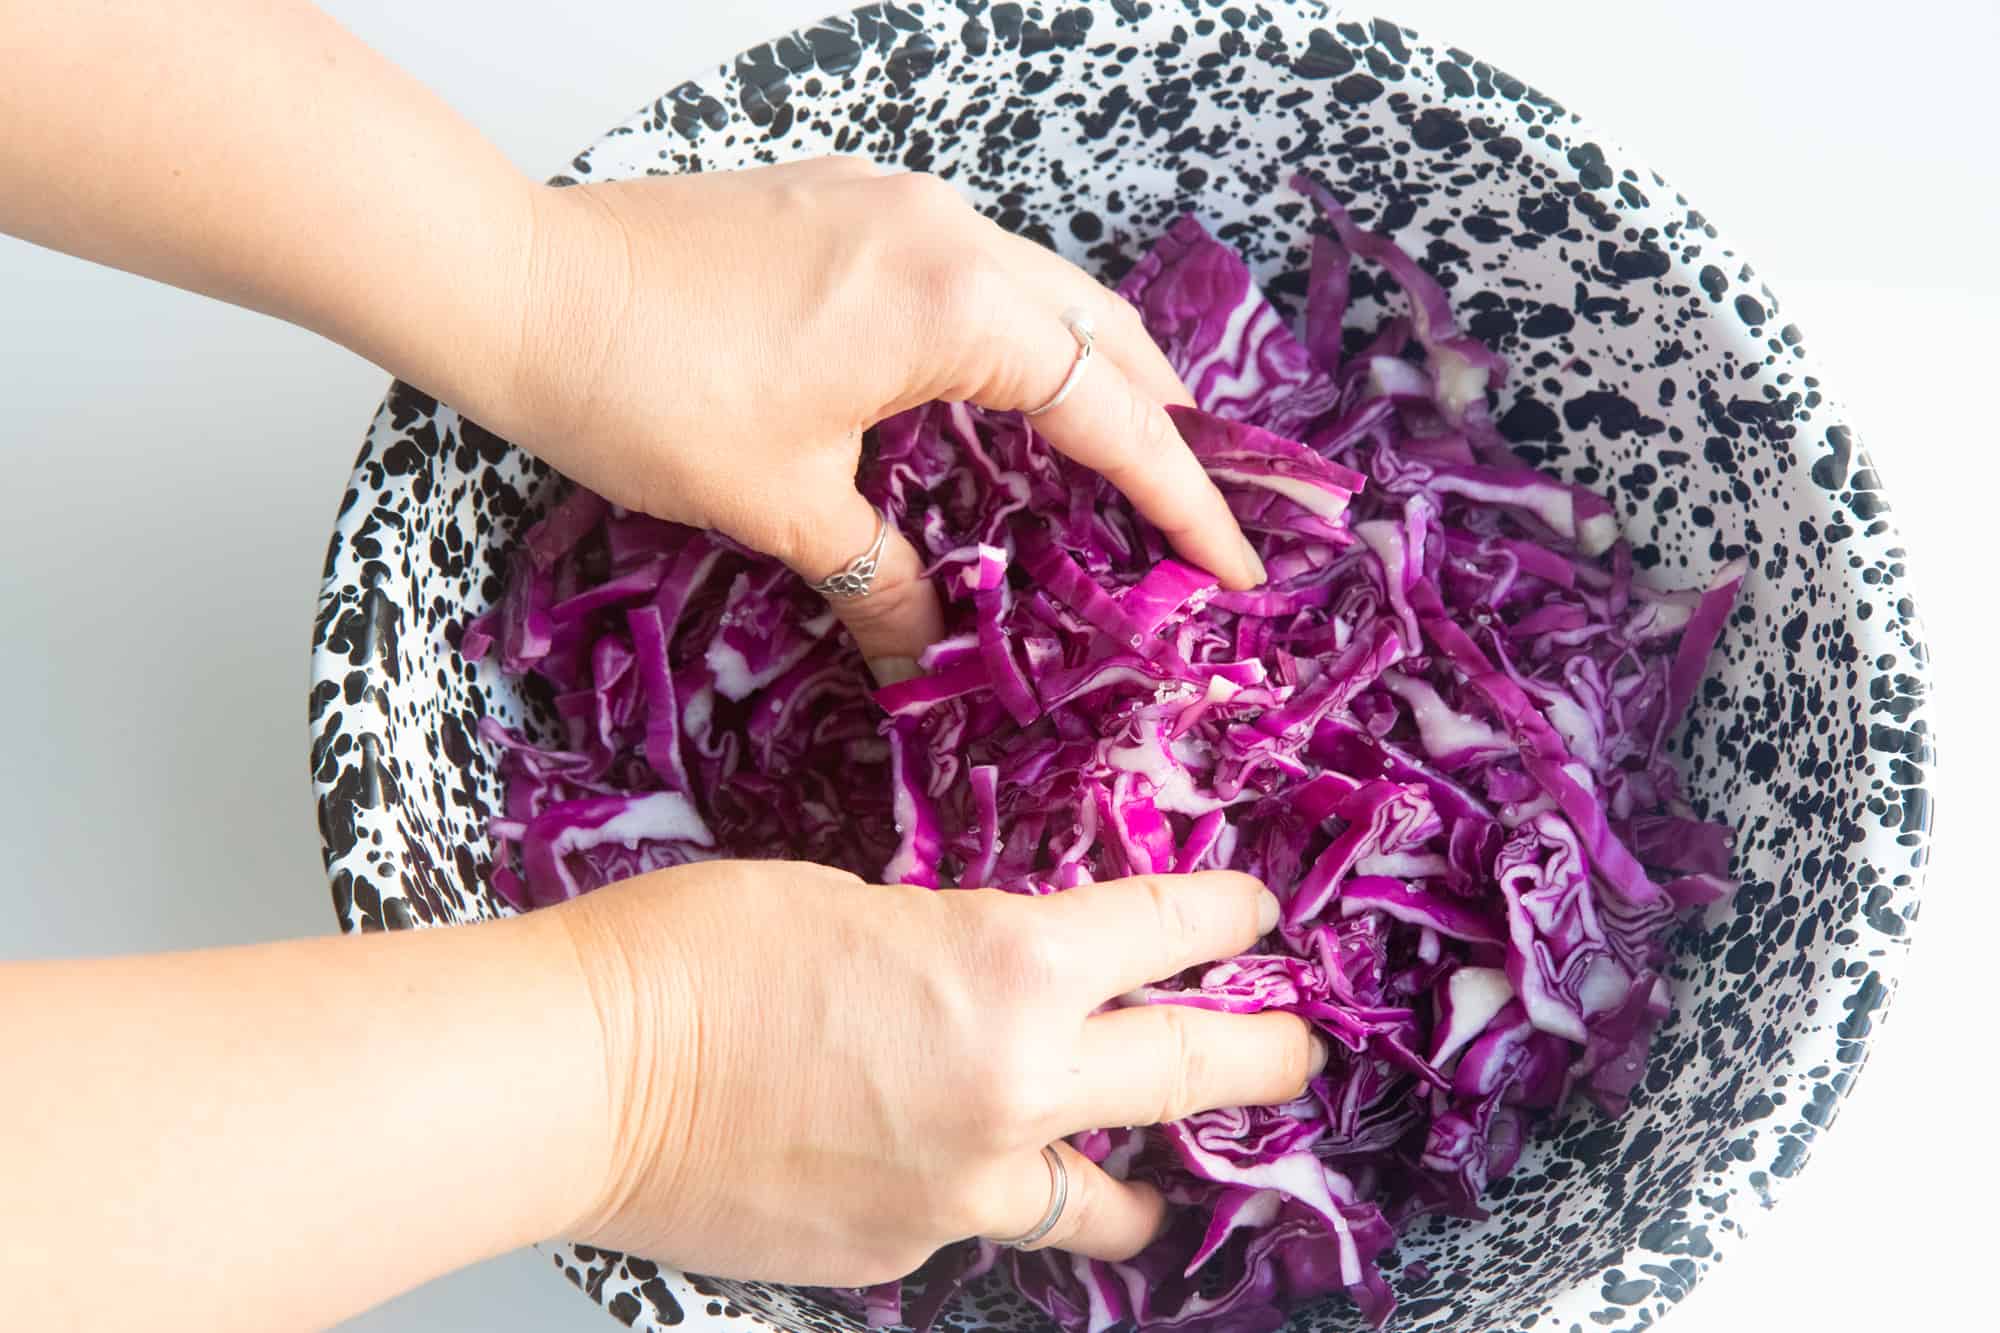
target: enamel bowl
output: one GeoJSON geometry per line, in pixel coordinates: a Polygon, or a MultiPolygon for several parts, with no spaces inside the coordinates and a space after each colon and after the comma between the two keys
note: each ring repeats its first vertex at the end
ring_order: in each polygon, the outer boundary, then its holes
{"type": "MultiPolygon", "coordinates": [[[[1680,749],[1696,801],[1739,828],[1740,895],[1685,930],[1673,974],[1675,1004],[1630,1114],[1615,1123],[1576,1107],[1495,1191],[1490,1221],[1419,1224],[1400,1244],[1396,1268],[1421,1259],[1432,1275],[1399,1283],[1401,1330],[1640,1329],[1663,1317],[1798,1172],[1862,1067],[1904,954],[1928,837],[1926,653],[1877,477],[1776,300],[1703,215],[1654,174],[1544,95],[1465,53],[1384,21],[1343,23],[1313,4],[1110,0],[1104,3],[875,5],[784,37],[671,89],[575,159],[568,181],[725,169],[841,151],[944,174],[990,215],[1108,277],[1189,208],[1241,249],[1281,303],[1302,293],[1309,208],[1284,182],[1300,167],[1321,174],[1443,277],[1468,328],[1511,359],[1498,417],[1526,457],[1612,496],[1641,565],[1686,586],[1729,557],[1748,556],[1752,575],[1680,749]]],[[[504,912],[485,884],[498,777],[473,728],[482,713],[522,723],[521,699],[494,671],[458,660],[453,626],[499,594],[497,555],[547,497],[547,471],[445,406],[398,385],[380,408],[339,509],[314,633],[311,763],[336,914],[346,931],[427,927],[504,912]]],[[[849,1328],[853,1321],[785,1288],[703,1279],[602,1250],[552,1247],[554,1266],[628,1327],[849,1328]]],[[[1038,1329],[1043,1321],[1001,1288],[987,1287],[946,1320],[951,1329],[1038,1329]]],[[[1302,1331],[1360,1327],[1338,1300],[1294,1318],[1302,1331]]]]}

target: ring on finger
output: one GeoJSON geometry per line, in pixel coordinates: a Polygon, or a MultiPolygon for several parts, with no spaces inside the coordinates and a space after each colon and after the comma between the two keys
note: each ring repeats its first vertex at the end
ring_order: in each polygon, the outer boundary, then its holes
{"type": "Polygon", "coordinates": [[[851,600],[867,596],[878,572],[889,529],[886,511],[878,511],[878,527],[870,547],[837,572],[811,585],[814,591],[829,599],[851,600]]]}
{"type": "Polygon", "coordinates": [[[1055,1146],[1051,1144],[1041,1149],[1050,1175],[1050,1201],[1044,1215],[1034,1227],[1018,1236],[1004,1239],[997,1239],[995,1243],[1009,1248],[1024,1249],[1045,1238],[1059,1223],[1067,1201],[1069,1184],[1067,1167],[1055,1146]]]}
{"type": "Polygon", "coordinates": [[[1078,307],[1071,307],[1062,314],[1061,321],[1077,343],[1077,352],[1066,376],[1052,397],[1038,407],[1028,410],[1025,415],[1031,418],[1040,416],[1060,406],[1070,395],[1083,376],[1094,353],[1095,333],[1094,324],[1086,311],[1078,307]]]}

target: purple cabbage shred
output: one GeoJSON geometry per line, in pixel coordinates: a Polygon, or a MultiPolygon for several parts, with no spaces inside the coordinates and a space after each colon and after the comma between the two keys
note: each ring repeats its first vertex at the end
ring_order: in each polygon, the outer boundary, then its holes
{"type": "Polygon", "coordinates": [[[1118,876],[1227,866],[1261,876],[1286,906],[1279,928],[1246,955],[1163,980],[1128,1002],[1295,1012],[1330,1040],[1330,1066],[1289,1106],[1212,1110],[1166,1126],[1098,1131],[1074,1142],[1116,1176],[1153,1182],[1175,1206],[1167,1233],[1122,1265],[969,1243],[937,1257],[921,1280],[842,1295],[870,1323],[928,1325],[968,1281],[997,1266],[1064,1330],[1270,1331],[1295,1307],[1340,1294],[1379,1327],[1397,1304],[1380,1262],[1401,1229],[1428,1213],[1480,1219],[1480,1197],[1572,1095],[1620,1115],[1640,1082],[1652,1033],[1671,1008],[1666,944],[1680,914],[1727,898],[1733,834],[1691,808],[1668,750],[1744,581],[1737,562],[1696,590],[1658,590],[1637,576],[1609,503],[1518,461],[1488,412],[1506,363],[1457,329],[1444,288],[1386,237],[1361,229],[1320,186],[1301,180],[1329,224],[1315,240],[1301,333],[1260,293],[1240,257],[1185,217],[1120,284],[1201,405],[1175,417],[1270,570],[1267,587],[1231,593],[1180,561],[1107,483],[1055,454],[1020,415],[932,402],[871,431],[861,486],[930,561],[950,628],[910,681],[876,691],[824,603],[782,567],[717,536],[650,519],[574,490],[521,541],[497,606],[464,627],[462,652],[528,678],[551,745],[483,720],[505,781],[490,882],[513,907],[530,910],[651,869],[720,856],[809,858],[882,881],[1043,894],[1118,876]],[[1409,306],[1368,335],[1344,325],[1355,259],[1385,267],[1409,306]]]}

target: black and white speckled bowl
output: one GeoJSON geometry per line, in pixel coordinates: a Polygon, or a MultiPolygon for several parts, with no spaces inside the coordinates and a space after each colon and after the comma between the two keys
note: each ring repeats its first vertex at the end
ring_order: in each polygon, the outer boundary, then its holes
{"type": "MultiPolygon", "coordinates": [[[[1440,273],[1474,333],[1501,346],[1516,366],[1502,401],[1504,426],[1533,460],[1614,495],[1642,563],[1689,583],[1725,557],[1748,555],[1754,574],[1682,747],[1697,800],[1741,829],[1742,894],[1685,931],[1673,975],[1676,1005],[1630,1115],[1615,1124],[1579,1108],[1498,1189],[1490,1222],[1425,1225],[1400,1246],[1436,1275],[1403,1288],[1402,1330],[1642,1329],[1666,1313],[1798,1171],[1862,1066],[1902,959],[1928,839],[1926,654],[1877,479],[1771,294],[1687,201],[1552,100],[1467,54],[1385,22],[1338,22],[1317,5],[1173,0],[1016,4],[877,4],[767,44],[665,94],[574,160],[576,181],[731,168],[839,150],[945,174],[994,217],[1102,272],[1119,268],[1178,211],[1193,208],[1243,250],[1280,301],[1301,292],[1307,208],[1283,183],[1297,166],[1321,172],[1440,273]]],[[[316,622],[311,759],[335,908],[345,931],[428,926],[495,914],[484,825],[499,786],[472,728],[482,712],[520,721],[519,699],[495,672],[458,661],[445,629],[498,594],[495,557],[547,494],[546,470],[447,408],[399,385],[376,418],[339,511],[316,622]]],[[[627,1326],[852,1327],[785,1289],[686,1277],[633,1258],[579,1247],[554,1249],[554,1265],[627,1326]]],[[[989,1291],[947,1322],[954,1329],[1034,1329],[1040,1322],[1003,1292],[989,1291]]],[[[1356,1320],[1338,1303],[1294,1320],[1299,1329],[1350,1329],[1356,1320]]]]}

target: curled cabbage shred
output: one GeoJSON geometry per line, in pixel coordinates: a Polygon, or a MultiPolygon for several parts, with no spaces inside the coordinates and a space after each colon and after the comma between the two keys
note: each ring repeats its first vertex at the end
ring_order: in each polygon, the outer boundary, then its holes
{"type": "Polygon", "coordinates": [[[833,1295],[871,1323],[929,1325],[966,1283],[997,1267],[1064,1330],[1267,1330],[1305,1303],[1340,1295],[1378,1326],[1397,1305],[1383,1261],[1399,1230],[1428,1213],[1480,1218],[1482,1192],[1512,1169],[1533,1133],[1576,1095],[1617,1116],[1636,1092],[1653,1031],[1671,1009],[1666,947],[1679,915],[1728,897],[1732,834],[1690,806],[1669,752],[1746,574],[1735,562],[1697,589],[1659,590],[1640,579],[1605,498],[1532,469],[1509,451],[1488,410],[1506,363],[1457,329],[1444,287],[1385,236],[1362,229],[1323,187],[1298,181],[1323,210],[1298,330],[1259,292],[1245,263],[1190,216],[1177,221],[1120,284],[1200,404],[1174,416],[1270,570],[1267,587],[1232,593],[1181,561],[1109,485],[1054,453],[1022,416],[936,402],[886,420],[870,433],[860,484],[929,560],[950,629],[910,680],[877,691],[823,603],[783,568],[728,541],[570,493],[519,543],[496,607],[464,626],[461,650],[526,679],[539,739],[482,721],[505,778],[490,882],[517,909],[532,909],[650,869],[721,855],[811,858],[884,881],[1044,894],[1127,874],[1233,867],[1262,877],[1285,903],[1280,926],[1248,954],[1160,981],[1124,1002],[1296,1013],[1328,1037],[1334,1057],[1297,1102],[1078,1135],[1074,1145],[1119,1177],[1155,1183],[1174,1206],[1167,1232],[1126,1264],[967,1243],[941,1254],[913,1281],[833,1295]],[[1382,266],[1408,307],[1371,331],[1348,325],[1355,260],[1382,266]]]}

